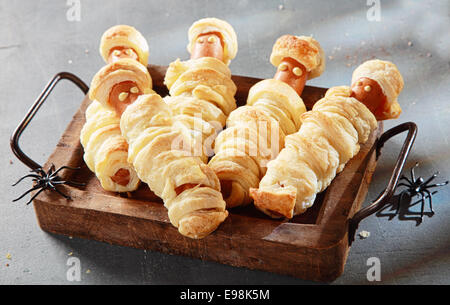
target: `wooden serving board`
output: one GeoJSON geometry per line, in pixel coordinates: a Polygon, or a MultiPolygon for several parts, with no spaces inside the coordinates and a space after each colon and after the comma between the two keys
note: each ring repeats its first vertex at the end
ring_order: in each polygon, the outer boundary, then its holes
{"type": "MultiPolygon", "coordinates": [[[[268,271],[316,281],[332,281],[342,274],[348,253],[348,220],[360,207],[366,195],[376,164],[374,144],[382,131],[382,123],[370,137],[369,140],[323,193],[319,194],[312,208],[289,221],[273,220],[251,206],[231,210],[228,218],[214,233],[201,240],[195,240],[184,237],[170,224],[166,210],[160,199],[153,194],[144,183],[137,191],[126,196],[104,191],[93,173],[89,171],[83,160],[83,149],[79,141],[80,131],[85,121],[84,112],[90,101],[86,96],[44,167],[48,169],[51,164],[81,167],[79,171],[63,171],[61,178],[88,184],[83,189],[64,185],[62,190],[73,198],[66,200],[54,192],[46,191],[40,194],[33,202],[40,227],[47,232],[91,239],[119,245],[158,251],[171,254],[188,256],[235,266],[268,271]]],[[[238,88],[236,97],[239,105],[245,104],[249,88],[261,79],[237,76],[232,76],[238,88]]],[[[155,90],[163,96],[168,93],[163,83],[166,67],[156,66],[148,66],[152,76],[155,90]]],[[[326,89],[306,86],[302,97],[308,109],[325,94],[326,89]]]]}

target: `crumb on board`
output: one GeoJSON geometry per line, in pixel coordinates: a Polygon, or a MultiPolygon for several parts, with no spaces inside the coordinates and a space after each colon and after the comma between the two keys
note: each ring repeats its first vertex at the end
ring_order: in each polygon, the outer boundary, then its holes
{"type": "Polygon", "coordinates": [[[71,252],[67,254],[69,255],[67,256],[72,256],[73,254],[73,252],[71,252]]]}
{"type": "Polygon", "coordinates": [[[6,254],[6,259],[11,260],[12,258],[11,254],[9,253],[6,254]]]}
{"type": "Polygon", "coordinates": [[[88,269],[86,270],[86,274],[88,274],[92,272],[90,271],[92,270],[88,269]]]}
{"type": "Polygon", "coordinates": [[[365,239],[369,237],[370,236],[370,232],[364,230],[360,232],[359,231],[359,236],[363,239],[365,239]]]}

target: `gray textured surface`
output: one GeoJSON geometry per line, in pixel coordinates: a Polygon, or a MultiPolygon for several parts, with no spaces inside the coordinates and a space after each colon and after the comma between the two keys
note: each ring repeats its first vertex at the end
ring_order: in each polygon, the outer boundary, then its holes
{"type": "MultiPolygon", "coordinates": [[[[373,57],[390,60],[397,64],[405,79],[405,88],[399,99],[404,111],[399,120],[386,122],[386,128],[407,121],[415,121],[419,127],[419,133],[408,163],[408,168],[417,161],[421,162],[419,173],[427,177],[439,168],[442,177],[450,178],[449,126],[450,116],[450,34],[449,1],[381,1],[381,22],[368,22],[366,1],[97,1],[81,0],[81,22],[68,22],[66,18],[67,1],[12,1],[0,0],[0,90],[2,98],[0,105],[0,162],[2,169],[0,182],[0,284],[43,283],[66,283],[66,263],[70,253],[81,260],[83,273],[81,283],[211,284],[299,284],[308,282],[284,276],[238,268],[192,259],[108,245],[96,242],[51,235],[39,230],[32,206],[24,206],[24,201],[12,205],[11,200],[30,186],[25,183],[15,188],[10,187],[12,182],[27,172],[27,168],[14,158],[9,149],[9,136],[47,81],[57,72],[65,70],[75,73],[88,83],[103,63],[97,51],[101,33],[114,24],[122,23],[134,25],[145,35],[150,45],[150,63],[167,64],[177,57],[186,58],[187,28],[198,18],[213,16],[225,19],[233,25],[238,35],[239,53],[231,65],[232,73],[264,78],[272,76],[275,69],[267,62],[273,42],[283,33],[315,35],[329,57],[325,74],[309,83],[324,87],[349,84],[353,69],[362,62],[373,57]]],[[[367,261],[368,257],[379,257],[381,262],[381,283],[450,284],[450,187],[441,190],[434,198],[435,216],[426,218],[418,227],[413,215],[406,215],[404,220],[372,216],[361,224],[360,229],[372,232],[369,238],[356,241],[350,252],[345,271],[335,284],[366,284],[367,261]]],[[[41,162],[45,161],[82,99],[80,92],[68,83],[61,83],[23,136],[23,149],[41,162]]],[[[385,186],[403,139],[399,136],[388,143],[380,160],[366,201],[375,198],[385,186]]],[[[414,206],[411,211],[418,212],[420,207],[414,206]]]]}

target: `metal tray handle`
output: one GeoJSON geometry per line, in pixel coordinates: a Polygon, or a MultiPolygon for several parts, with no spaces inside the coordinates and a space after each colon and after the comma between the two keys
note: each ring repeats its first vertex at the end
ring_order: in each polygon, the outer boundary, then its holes
{"type": "Polygon", "coordinates": [[[381,149],[389,139],[405,131],[409,131],[403,145],[396,163],[391,177],[385,190],[381,193],[379,197],[368,206],[358,211],[349,221],[348,226],[348,231],[349,245],[351,245],[355,238],[356,231],[359,225],[362,220],[378,211],[386,205],[392,199],[407,158],[412,147],[417,134],[417,125],[412,122],[406,122],[391,129],[382,134],[382,136],[378,139],[376,149],[376,158],[378,158],[381,152],[381,149]]]}
{"type": "Polygon", "coordinates": [[[67,79],[73,83],[86,95],[89,91],[89,87],[79,78],[75,75],[71,73],[67,72],[60,72],[53,77],[46,86],[42,92],[36,100],[28,111],[24,118],[15,130],[12,135],[10,141],[11,148],[16,157],[23,163],[31,169],[36,169],[42,167],[38,163],[33,160],[22,151],[19,145],[19,140],[23,132],[31,121],[54,88],[59,81],[63,79],[67,79]]]}

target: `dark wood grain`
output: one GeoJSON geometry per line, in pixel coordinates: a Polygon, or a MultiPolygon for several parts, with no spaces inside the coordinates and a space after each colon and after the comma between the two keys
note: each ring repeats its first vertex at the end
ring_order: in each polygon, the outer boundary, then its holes
{"type": "MultiPolygon", "coordinates": [[[[348,253],[347,221],[359,209],[366,195],[376,164],[374,145],[382,130],[382,123],[371,136],[369,140],[323,193],[318,195],[313,207],[303,214],[289,221],[272,220],[251,206],[230,211],[230,215],[222,225],[211,235],[201,240],[193,240],[183,236],[170,224],[166,210],[159,199],[144,184],[135,192],[126,196],[104,191],[93,174],[89,171],[83,161],[83,150],[79,140],[79,134],[84,122],[84,112],[90,101],[86,97],[61,138],[55,150],[46,163],[46,169],[52,162],[56,165],[81,166],[80,170],[73,173],[63,173],[63,178],[87,183],[86,188],[79,188],[64,186],[64,191],[71,196],[73,200],[67,200],[52,192],[45,191],[33,202],[40,227],[48,232],[97,240],[113,244],[157,251],[178,255],[183,255],[230,265],[268,271],[318,281],[332,281],[342,274],[348,253]]],[[[260,79],[238,76],[232,76],[238,87],[237,98],[239,105],[244,104],[249,88],[260,79]]],[[[163,95],[168,92],[162,83],[166,67],[148,66],[153,78],[155,91],[163,95]]],[[[324,95],[326,89],[306,86],[302,97],[309,108],[324,95]]]]}

